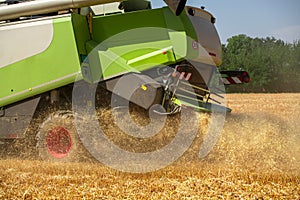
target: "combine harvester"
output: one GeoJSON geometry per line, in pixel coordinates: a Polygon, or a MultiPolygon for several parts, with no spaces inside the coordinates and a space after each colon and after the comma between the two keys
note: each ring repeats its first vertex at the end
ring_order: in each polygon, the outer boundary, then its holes
{"type": "MultiPolygon", "coordinates": [[[[121,2],[114,0],[46,0],[26,1],[16,0],[2,2],[0,9],[0,136],[2,140],[22,138],[26,134],[34,117],[40,115],[42,111],[47,114],[38,132],[37,143],[39,153],[44,160],[68,160],[74,150],[75,137],[73,129],[62,123],[63,119],[72,115],[72,111],[65,111],[64,106],[70,110],[72,109],[72,92],[75,82],[87,82],[93,84],[99,84],[109,91],[114,93],[147,110],[154,104],[159,104],[164,110],[154,110],[157,114],[166,115],[178,113],[184,106],[199,111],[210,112],[212,105],[219,104],[218,100],[212,96],[223,98],[221,94],[210,90],[210,83],[214,80],[213,75],[221,62],[222,50],[218,34],[214,26],[215,18],[203,8],[185,6],[186,0],[164,0],[170,6],[152,10],[149,0],[125,0],[121,2]],[[123,84],[116,92],[114,88],[121,77],[128,84],[123,84]],[[134,94],[128,97],[128,91],[135,89],[134,94]],[[134,84],[140,84],[138,89],[131,85],[131,79],[134,84]],[[49,126],[52,122],[57,125],[49,126]],[[53,111],[60,114],[53,115],[53,111]]],[[[219,80],[225,84],[244,83],[250,81],[247,72],[241,71],[221,72],[223,76],[219,80]]],[[[218,109],[230,111],[230,109],[219,105],[218,109]]]]}

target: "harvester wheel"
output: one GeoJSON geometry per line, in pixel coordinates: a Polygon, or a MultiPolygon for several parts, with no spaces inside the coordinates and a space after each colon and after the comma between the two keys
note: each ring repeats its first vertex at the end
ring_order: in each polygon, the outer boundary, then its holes
{"type": "Polygon", "coordinates": [[[60,111],[51,114],[41,125],[38,133],[36,138],[37,140],[37,150],[41,159],[45,161],[65,162],[69,162],[80,161],[84,154],[85,149],[81,143],[75,126],[73,120],[74,118],[72,112],[68,111],[60,111]]]}

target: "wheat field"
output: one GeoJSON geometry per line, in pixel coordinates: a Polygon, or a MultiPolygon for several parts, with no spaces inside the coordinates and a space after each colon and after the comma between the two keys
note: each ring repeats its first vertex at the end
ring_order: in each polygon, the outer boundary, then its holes
{"type": "Polygon", "coordinates": [[[80,162],[76,163],[57,163],[43,162],[37,159],[28,160],[12,158],[7,158],[0,160],[0,199],[7,199],[300,199],[300,128],[299,124],[300,108],[300,94],[227,94],[227,104],[233,111],[227,115],[222,134],[214,148],[207,157],[200,160],[195,156],[197,149],[197,142],[193,143],[189,151],[181,158],[172,165],[157,171],[141,174],[125,173],[114,170],[97,163],[80,162]]]}

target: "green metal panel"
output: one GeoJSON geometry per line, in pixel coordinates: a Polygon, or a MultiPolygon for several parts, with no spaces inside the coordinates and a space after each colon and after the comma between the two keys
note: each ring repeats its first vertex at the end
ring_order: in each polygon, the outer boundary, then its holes
{"type": "Polygon", "coordinates": [[[98,81],[102,76],[99,75],[102,73],[100,65],[100,59],[99,61],[98,51],[92,51],[93,49],[97,47],[98,43],[92,40],[86,43],[86,46],[87,50],[89,53],[88,57],[86,58],[82,64],[82,74],[85,80],[88,82],[92,83],[98,81]]]}
{"type": "Polygon", "coordinates": [[[111,47],[106,49],[102,49],[101,46],[97,48],[97,43],[93,41],[88,42],[87,45],[90,49],[96,48],[90,52],[87,63],[83,63],[83,72],[85,79],[89,82],[95,82],[111,78],[130,72],[139,72],[153,67],[162,64],[166,64],[175,63],[174,55],[172,49],[173,49],[169,40],[163,40],[150,43],[151,44],[141,43],[121,46],[119,47],[111,47]]]}
{"type": "Polygon", "coordinates": [[[174,47],[174,52],[176,59],[177,60],[181,60],[186,56],[187,48],[187,39],[186,37],[187,35],[184,28],[184,25],[180,17],[175,16],[175,14],[168,8],[164,8],[163,11],[166,25],[169,30],[168,34],[173,47],[174,47]]]}
{"type": "Polygon", "coordinates": [[[0,100],[0,107],[38,94],[73,82],[80,71],[80,61],[78,55],[71,19],[71,16],[61,18],[53,19],[54,33],[53,40],[48,49],[41,53],[13,64],[0,68],[1,81],[0,100]]]}
{"type": "Polygon", "coordinates": [[[91,39],[90,36],[87,20],[86,16],[84,16],[77,14],[72,14],[72,20],[74,31],[75,37],[77,44],[79,54],[83,55],[87,55],[86,47],[85,46],[86,42],[87,42],[91,39]]]}
{"type": "MultiPolygon", "coordinates": [[[[121,14],[106,16],[98,16],[93,18],[92,40],[87,43],[88,52],[90,53],[88,64],[84,67],[86,72],[84,77],[90,82],[95,82],[111,78],[129,72],[139,72],[157,66],[175,63],[185,58],[187,53],[187,35],[182,20],[188,20],[188,18],[180,17],[175,16],[168,7],[152,10],[145,10],[136,12],[121,14]]],[[[191,26],[192,34],[195,35],[191,26]]]]}
{"type": "Polygon", "coordinates": [[[103,79],[107,79],[128,72],[140,72],[159,65],[163,64],[167,65],[168,64],[175,63],[175,60],[173,52],[173,48],[169,40],[163,40],[154,42],[148,44],[144,43],[136,44],[128,46],[122,46],[121,48],[113,47],[106,51],[99,51],[99,56],[103,72],[103,79]],[[127,51],[128,47],[132,49],[132,51],[127,51]],[[116,57],[110,55],[114,54],[116,57]]]}
{"type": "Polygon", "coordinates": [[[92,24],[93,28],[92,39],[100,43],[105,40],[112,36],[120,33],[124,31],[145,27],[159,27],[166,28],[166,26],[162,9],[156,9],[152,10],[146,10],[133,12],[122,14],[103,16],[98,16],[93,18],[92,24]]]}

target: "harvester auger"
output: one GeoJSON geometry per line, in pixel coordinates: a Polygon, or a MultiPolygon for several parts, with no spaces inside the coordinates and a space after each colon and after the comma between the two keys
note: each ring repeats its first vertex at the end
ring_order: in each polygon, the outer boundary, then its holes
{"type": "MultiPolygon", "coordinates": [[[[186,0],[164,0],[170,6],[152,10],[149,0],[125,0],[121,2],[114,0],[69,0],[59,1],[55,0],[21,1],[2,1],[0,9],[0,136],[4,144],[10,139],[24,138],[25,133],[36,134],[38,152],[44,160],[72,160],[73,156],[80,146],[77,142],[78,137],[72,121],[74,117],[72,111],[72,92],[75,82],[84,82],[101,85],[107,90],[147,110],[155,104],[159,104],[163,109],[154,110],[157,114],[168,115],[180,112],[184,106],[199,111],[211,112],[211,106],[220,104],[219,99],[225,91],[211,90],[210,82],[220,82],[227,80],[234,80],[238,83],[249,82],[249,75],[245,72],[231,72],[225,73],[226,77],[214,79],[216,69],[221,63],[222,50],[218,34],[214,26],[215,18],[208,12],[202,8],[185,6],[186,0]],[[37,131],[32,129],[32,119],[45,113],[49,117],[44,117],[37,131]],[[127,96],[130,90],[135,90],[133,95],[127,96]],[[232,73],[236,77],[229,77],[232,73]]],[[[218,105],[219,110],[231,111],[223,105],[218,105]]]]}

